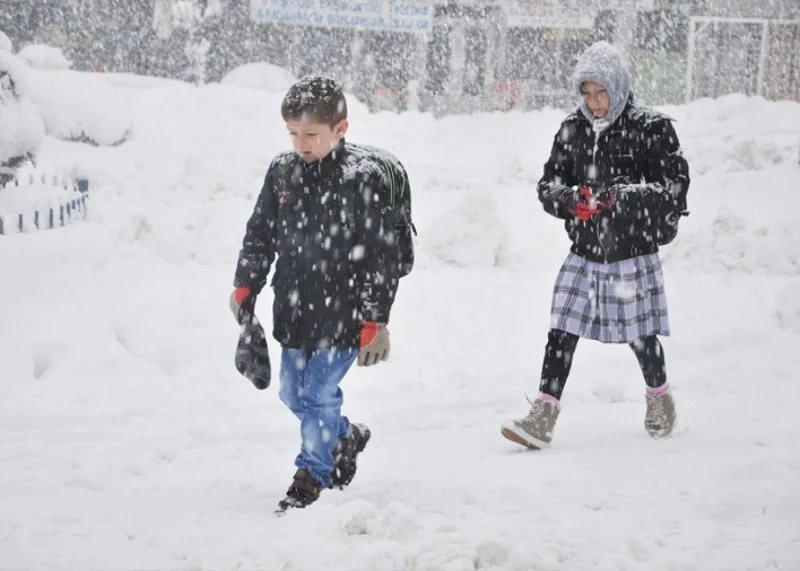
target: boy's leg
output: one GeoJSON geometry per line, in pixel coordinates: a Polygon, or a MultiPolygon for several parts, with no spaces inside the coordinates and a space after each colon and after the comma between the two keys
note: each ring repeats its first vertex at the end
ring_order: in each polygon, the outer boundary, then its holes
{"type": "Polygon", "coordinates": [[[304,408],[302,397],[304,378],[308,357],[307,351],[283,347],[281,357],[279,398],[302,422],[304,408]]]}
{"type": "Polygon", "coordinates": [[[302,448],[294,464],[299,468],[305,468],[324,488],[331,485],[331,473],[334,468],[333,452],[341,435],[349,434],[350,428],[347,418],[341,415],[343,396],[339,384],[357,357],[358,351],[354,349],[320,349],[312,352],[306,364],[301,398],[303,403],[303,415],[301,422],[302,448]]]}

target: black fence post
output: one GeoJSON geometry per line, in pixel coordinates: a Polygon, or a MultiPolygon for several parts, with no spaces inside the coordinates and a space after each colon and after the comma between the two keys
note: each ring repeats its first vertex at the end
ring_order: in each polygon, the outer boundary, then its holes
{"type": "Polygon", "coordinates": [[[84,219],[86,219],[87,215],[86,198],[88,197],[89,189],[89,179],[81,178],[77,180],[77,188],[81,195],[82,214],[84,219]]]}

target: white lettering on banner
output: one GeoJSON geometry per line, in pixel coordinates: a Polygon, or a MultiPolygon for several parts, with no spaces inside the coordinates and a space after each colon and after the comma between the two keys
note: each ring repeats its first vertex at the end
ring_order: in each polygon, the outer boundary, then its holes
{"type": "Polygon", "coordinates": [[[592,28],[595,16],[595,11],[591,9],[581,10],[562,8],[556,9],[544,2],[530,4],[512,3],[503,5],[503,10],[506,16],[508,27],[537,28],[564,28],[583,29],[592,28]]]}
{"type": "Polygon", "coordinates": [[[594,20],[590,18],[569,18],[557,17],[549,18],[520,15],[508,16],[508,27],[535,28],[558,28],[589,29],[593,27],[594,20]]]}
{"type": "Polygon", "coordinates": [[[433,11],[432,0],[251,0],[251,19],[256,22],[268,22],[315,26],[322,26],[417,33],[428,31],[432,28],[433,11]]]}
{"type": "Polygon", "coordinates": [[[322,25],[323,21],[323,16],[309,11],[295,10],[287,10],[265,9],[263,8],[258,10],[258,20],[263,21],[291,23],[292,24],[322,25]]]}
{"type": "Polygon", "coordinates": [[[358,13],[375,13],[380,14],[382,10],[381,2],[375,1],[368,1],[362,2],[342,0],[320,0],[320,6],[323,11],[358,13]]]}

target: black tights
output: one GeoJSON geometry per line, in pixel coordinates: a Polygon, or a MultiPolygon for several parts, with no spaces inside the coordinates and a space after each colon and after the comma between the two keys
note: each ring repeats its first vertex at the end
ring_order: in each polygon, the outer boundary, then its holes
{"type": "MultiPolygon", "coordinates": [[[[540,391],[560,400],[565,385],[570,372],[573,357],[579,338],[578,336],[558,329],[551,329],[549,333],[542,370],[540,386],[540,391]]],[[[629,344],[636,356],[648,387],[655,388],[660,387],[666,383],[666,370],[663,349],[656,335],[652,335],[635,340],[629,344]]]]}

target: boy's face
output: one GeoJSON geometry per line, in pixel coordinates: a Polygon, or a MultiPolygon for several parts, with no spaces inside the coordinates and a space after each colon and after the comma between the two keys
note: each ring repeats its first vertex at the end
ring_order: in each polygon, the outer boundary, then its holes
{"type": "Polygon", "coordinates": [[[591,81],[587,81],[581,84],[581,92],[588,107],[596,118],[602,118],[607,114],[610,106],[610,96],[607,90],[601,84],[591,81]]]}
{"type": "Polygon", "coordinates": [[[348,127],[347,119],[343,119],[333,127],[325,123],[306,120],[297,120],[292,119],[285,121],[294,149],[307,164],[321,159],[327,156],[345,134],[348,127]]]}

